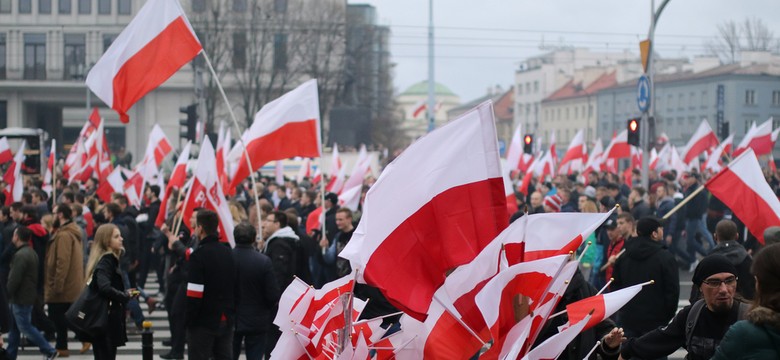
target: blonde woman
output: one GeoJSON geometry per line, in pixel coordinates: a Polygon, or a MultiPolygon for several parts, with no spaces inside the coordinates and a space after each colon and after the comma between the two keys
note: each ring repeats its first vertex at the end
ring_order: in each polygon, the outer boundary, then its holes
{"type": "Polygon", "coordinates": [[[119,258],[124,251],[122,237],[118,227],[112,224],[103,224],[97,230],[92,245],[88,262],[86,280],[88,286],[93,286],[109,303],[109,317],[106,331],[102,334],[91,339],[95,360],[116,359],[117,347],[125,345],[127,339],[125,327],[125,306],[132,296],[137,296],[136,292],[131,291],[132,295],[125,290],[121,275],[118,269],[119,263],[119,258]]]}

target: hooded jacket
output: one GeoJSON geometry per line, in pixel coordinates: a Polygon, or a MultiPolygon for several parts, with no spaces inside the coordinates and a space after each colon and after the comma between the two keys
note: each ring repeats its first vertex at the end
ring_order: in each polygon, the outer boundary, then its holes
{"type": "Polygon", "coordinates": [[[728,330],[716,351],[713,360],[769,359],[780,359],[780,313],[768,308],[759,306],[751,310],[747,315],[747,320],[737,322],[728,330]]]}
{"type": "Polygon", "coordinates": [[[271,259],[273,270],[279,285],[279,289],[285,289],[292,281],[297,269],[297,250],[299,238],[295,232],[288,226],[278,230],[267,239],[263,252],[271,259]]]}
{"type": "Polygon", "coordinates": [[[55,232],[47,244],[45,262],[45,272],[44,299],[46,303],[72,303],[77,300],[84,286],[82,230],[74,221],[68,221],[55,232]]]}
{"type": "Polygon", "coordinates": [[[626,241],[624,247],[626,251],[623,256],[619,257],[614,266],[612,289],[617,290],[648,281],[654,280],[654,284],[646,286],[630,301],[619,312],[620,325],[633,332],[640,334],[646,333],[660,326],[666,325],[675,315],[677,309],[680,289],[678,268],[675,258],[669,251],[665,250],[662,244],[645,236],[639,236],[626,241]]]}

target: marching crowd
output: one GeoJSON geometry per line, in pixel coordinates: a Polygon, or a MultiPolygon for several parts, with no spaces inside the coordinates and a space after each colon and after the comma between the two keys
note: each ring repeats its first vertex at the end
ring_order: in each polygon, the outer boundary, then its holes
{"type": "MultiPolygon", "coordinates": [[[[38,178],[28,177],[22,201],[0,208],[0,303],[0,331],[9,335],[4,354],[15,359],[22,334],[49,358],[69,356],[67,311],[88,286],[109,301],[107,330],[99,336],[76,330],[84,354],[91,346],[96,359],[112,359],[127,340],[127,331],[140,331],[144,317],[138,302],[145,301],[150,314],[162,305],[167,310],[172,338],[162,344],[171,348],[162,359],[183,359],[186,351],[190,359],[237,359],[243,350],[248,359],[267,358],[281,334],[272,322],[282,292],[296,277],[318,288],[351,272],[349,262],[338,257],[355,230],[361,214],[340,206],[336,193],[320,194],[309,180],[280,183],[262,176],[254,189],[248,179],[228,201],[235,225],[233,250],[219,239],[219,218],[213,210],[197,209],[189,219],[181,219],[181,205],[171,201],[167,209],[160,209],[160,188],[154,184],[145,187],[143,205],[137,210],[122,193],[114,193],[111,202],[102,202],[95,194],[95,178],[82,185],[57,179],[54,191],[56,199],[49,198],[38,178]],[[152,295],[144,291],[149,272],[156,271],[160,292],[152,295]],[[153,222],[161,211],[166,213],[164,226],[156,227],[153,222]],[[315,225],[324,219],[324,233],[315,225]]],[[[556,176],[551,183],[531,181],[526,194],[515,192],[519,210],[510,220],[540,212],[606,212],[618,205],[617,210],[579,249],[580,267],[557,309],[604,289],[608,292],[652,280],[654,284],[645,288],[611,319],[579,335],[560,358],[583,359],[600,338],[604,342],[593,357],[661,359],[684,346],[690,359],[777,358],[780,329],[780,249],[780,228],[768,228],[763,246],[720,200],[704,192],[694,196],[681,210],[672,209],[704,184],[702,175],[696,172],[655,174],[651,170],[649,190],[638,185],[640,173],[633,171],[632,178],[622,182],[615,174],[591,172],[583,182],[574,176],[556,176]],[[678,312],[679,271],[692,271],[694,284],[689,305],[678,312]],[[744,354],[738,344],[747,341],[754,345],[744,354]]],[[[369,318],[398,312],[376,288],[359,284],[354,295],[371,300],[361,317],[369,318]]],[[[537,343],[551,336],[566,320],[564,315],[549,322],[537,343]]],[[[777,177],[767,173],[767,180],[776,191],[780,185],[777,177]]],[[[365,179],[363,196],[375,179],[365,179]]]]}

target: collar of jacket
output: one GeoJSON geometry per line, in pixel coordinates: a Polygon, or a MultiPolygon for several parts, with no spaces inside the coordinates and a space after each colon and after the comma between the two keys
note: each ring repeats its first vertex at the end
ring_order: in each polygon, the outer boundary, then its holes
{"type": "Polygon", "coordinates": [[[219,239],[217,235],[208,235],[199,241],[199,245],[200,245],[212,242],[219,242],[219,239]]]}

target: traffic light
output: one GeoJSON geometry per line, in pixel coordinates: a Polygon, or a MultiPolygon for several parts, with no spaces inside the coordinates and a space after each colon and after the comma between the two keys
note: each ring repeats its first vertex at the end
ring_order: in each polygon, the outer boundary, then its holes
{"type": "Polygon", "coordinates": [[[524,153],[529,154],[533,154],[533,135],[529,134],[525,134],[523,138],[523,145],[524,153]]]}
{"type": "Polygon", "coordinates": [[[721,141],[728,137],[730,132],[730,123],[728,122],[723,122],[718,129],[718,137],[719,137],[721,141]]]}
{"type": "Polygon", "coordinates": [[[634,146],[639,147],[640,145],[640,119],[638,118],[628,119],[627,126],[627,143],[634,146]]]}
{"type": "Polygon", "coordinates": [[[190,104],[192,105],[180,107],[179,111],[186,115],[186,119],[180,119],[179,124],[187,129],[181,129],[180,137],[189,140],[195,141],[196,135],[196,128],[198,120],[197,107],[199,106],[196,104],[190,104]]]}

